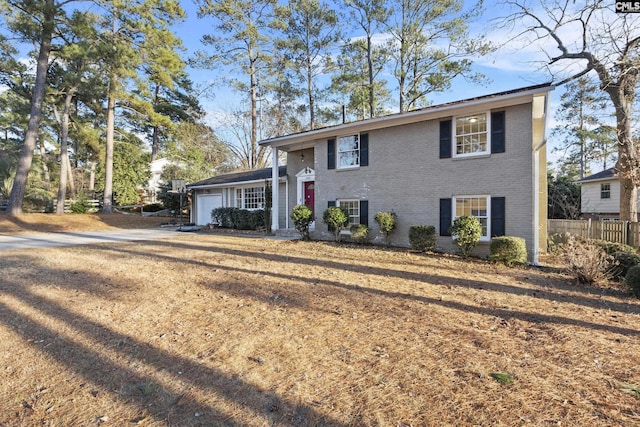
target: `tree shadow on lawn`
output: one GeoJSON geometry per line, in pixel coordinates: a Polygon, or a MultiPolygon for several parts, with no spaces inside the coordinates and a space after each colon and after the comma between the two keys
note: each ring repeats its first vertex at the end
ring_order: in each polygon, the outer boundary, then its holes
{"type": "MultiPolygon", "coordinates": [[[[138,339],[134,336],[123,334],[81,315],[73,313],[53,300],[33,293],[25,286],[5,280],[0,288],[5,293],[36,310],[41,314],[62,322],[73,331],[71,337],[40,323],[10,306],[10,302],[0,302],[0,321],[29,343],[35,351],[44,353],[73,373],[81,376],[107,393],[111,393],[116,389],[121,391],[112,395],[125,404],[138,407],[139,417],[131,420],[118,420],[116,414],[111,417],[114,422],[134,423],[149,416],[158,421],[164,421],[171,425],[243,425],[207,402],[200,401],[193,395],[192,388],[207,390],[233,406],[239,407],[268,424],[312,426],[318,425],[343,426],[340,422],[325,415],[306,405],[301,405],[244,381],[236,375],[231,376],[214,368],[205,366],[197,361],[170,353],[138,339]],[[160,384],[161,389],[150,393],[139,392],[143,384],[160,384]],[[80,343],[73,337],[77,334],[84,336],[93,343],[90,347],[80,343]],[[136,370],[123,366],[133,364],[144,367],[136,370]],[[151,374],[145,375],[142,370],[153,370],[151,374]],[[109,351],[115,352],[116,357],[109,357],[109,351]],[[169,374],[171,381],[163,380],[169,374]]],[[[13,408],[13,413],[25,419],[24,408],[13,408]]],[[[87,414],[87,419],[77,419],[76,423],[89,424],[93,414],[87,414]]],[[[86,282],[100,282],[104,277],[86,277],[86,282]]],[[[59,270],[51,270],[48,274],[52,276],[59,274],[59,270]]],[[[64,406],[61,401],[55,406],[64,406]]]]}
{"type": "MultiPolygon", "coordinates": [[[[0,219],[8,222],[13,224],[20,229],[25,230],[30,230],[35,227],[42,231],[32,231],[35,232],[59,232],[66,231],[64,226],[59,226],[52,224],[48,224],[40,226],[22,220],[17,216],[11,215],[5,212],[0,213],[0,219]]],[[[0,230],[0,233],[12,234],[12,232],[8,232],[5,230],[0,230]]]]}
{"type": "MultiPolygon", "coordinates": [[[[202,251],[208,253],[212,252],[297,265],[301,264],[348,270],[362,274],[370,274],[385,277],[392,276],[431,284],[460,286],[460,287],[508,293],[525,296],[532,291],[537,294],[532,298],[544,298],[558,302],[557,294],[535,289],[525,289],[507,285],[456,278],[405,272],[394,270],[371,267],[360,267],[331,261],[319,261],[302,257],[284,256],[236,249],[220,248],[209,246],[205,247],[176,242],[158,241],[150,244],[180,249],[202,251]]],[[[314,283],[361,293],[368,293],[396,299],[403,299],[441,306],[459,311],[476,313],[491,316],[497,316],[507,319],[513,318],[534,323],[544,322],[576,326],[588,329],[600,330],[625,335],[640,335],[640,330],[600,324],[559,316],[500,308],[484,307],[475,306],[453,301],[445,301],[435,298],[398,292],[389,291],[344,283],[315,276],[314,283]]],[[[307,283],[311,278],[303,275],[287,274],[234,267],[213,263],[158,254],[127,249],[119,245],[117,251],[123,251],[132,255],[154,258],[240,273],[253,274],[259,273],[270,277],[307,283]]],[[[570,296],[561,302],[579,304],[598,309],[605,308],[635,314],[640,313],[640,307],[631,304],[617,303],[610,303],[605,307],[597,300],[591,298],[570,296]]],[[[252,291],[250,285],[246,285],[241,289],[235,289],[239,294],[248,297],[256,297],[271,305],[274,301],[252,291]]],[[[312,308],[302,304],[301,308],[312,308]]]]}
{"type": "MultiPolygon", "coordinates": [[[[385,277],[392,277],[416,281],[434,285],[447,285],[465,288],[498,292],[543,299],[551,301],[574,304],[596,309],[604,309],[633,314],[640,314],[640,304],[617,302],[602,299],[600,294],[588,288],[558,284],[555,288],[562,291],[568,291],[573,293],[569,295],[539,287],[535,288],[523,286],[515,286],[499,283],[466,279],[461,277],[449,277],[436,274],[409,272],[400,270],[332,261],[321,260],[289,255],[279,255],[256,251],[249,251],[242,249],[233,249],[210,246],[202,246],[173,241],[153,241],[152,245],[164,246],[187,250],[196,250],[265,260],[267,261],[343,270],[361,274],[367,274],[385,277]],[[597,294],[593,297],[576,295],[576,293],[597,294]]],[[[526,272],[522,278],[518,272],[517,280],[536,280],[531,278],[538,273],[534,270],[526,272]]],[[[624,293],[620,292],[608,291],[613,296],[621,297],[624,293]]],[[[286,276],[298,280],[311,278],[304,276],[286,276]]],[[[162,256],[162,255],[139,253],[143,255],[162,256]]],[[[270,274],[268,271],[262,274],[270,274]]]]}

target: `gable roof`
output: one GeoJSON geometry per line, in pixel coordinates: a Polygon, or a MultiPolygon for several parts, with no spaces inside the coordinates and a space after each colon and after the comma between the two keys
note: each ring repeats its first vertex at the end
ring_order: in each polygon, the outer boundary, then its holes
{"type": "MultiPolygon", "coordinates": [[[[215,176],[204,180],[189,184],[186,186],[188,189],[204,187],[223,186],[229,184],[237,184],[261,181],[267,180],[271,180],[272,176],[272,169],[270,168],[228,173],[215,176]]],[[[286,176],[286,166],[279,166],[279,177],[283,177],[286,176]]]]}
{"type": "Polygon", "coordinates": [[[581,183],[583,182],[596,181],[601,180],[614,179],[618,177],[618,169],[614,167],[610,168],[583,178],[577,181],[581,183]]]}
{"type": "Polygon", "coordinates": [[[317,139],[330,137],[349,132],[354,133],[396,126],[460,114],[464,108],[477,110],[481,108],[489,109],[494,108],[502,108],[532,101],[534,95],[550,92],[555,88],[550,82],[517,89],[431,106],[402,113],[398,113],[330,126],[326,127],[272,138],[260,141],[259,145],[266,145],[281,149],[293,148],[299,149],[301,144],[317,139]]]}

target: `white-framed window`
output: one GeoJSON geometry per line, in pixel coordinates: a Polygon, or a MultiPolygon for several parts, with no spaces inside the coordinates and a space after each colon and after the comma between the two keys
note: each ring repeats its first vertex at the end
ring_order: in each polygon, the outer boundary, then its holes
{"type": "Polygon", "coordinates": [[[490,135],[488,130],[490,129],[490,114],[486,112],[458,117],[454,117],[454,134],[453,138],[454,148],[454,157],[468,157],[480,155],[490,154],[490,135]]]}
{"type": "Polygon", "coordinates": [[[607,183],[608,184],[601,184],[601,199],[610,199],[611,197],[611,184],[607,183]]]}
{"type": "Polygon", "coordinates": [[[248,187],[246,188],[236,188],[235,196],[235,207],[242,209],[260,209],[264,208],[265,201],[264,194],[265,196],[264,187],[248,187]]]}
{"type": "Polygon", "coordinates": [[[356,225],[360,224],[360,201],[357,199],[344,199],[336,201],[336,206],[344,209],[347,211],[349,220],[348,227],[349,229],[352,225],[356,225]]]}
{"type": "Polygon", "coordinates": [[[338,137],[337,155],[338,159],[337,165],[338,169],[360,167],[360,135],[350,135],[338,137]]]}
{"type": "Polygon", "coordinates": [[[491,232],[490,227],[490,196],[484,195],[469,195],[467,196],[457,196],[453,198],[453,220],[462,216],[475,216],[479,221],[482,227],[482,234],[481,241],[489,241],[491,232]]]}

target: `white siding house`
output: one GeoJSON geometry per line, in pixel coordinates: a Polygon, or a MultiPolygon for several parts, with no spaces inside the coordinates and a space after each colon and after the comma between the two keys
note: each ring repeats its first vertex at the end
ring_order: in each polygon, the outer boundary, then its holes
{"type": "Polygon", "coordinates": [[[605,220],[619,220],[620,188],[618,170],[614,167],[586,177],[580,180],[581,190],[581,211],[582,217],[586,219],[605,220]]]}
{"type": "MultiPolygon", "coordinates": [[[[265,184],[272,182],[272,168],[263,169],[229,173],[219,175],[197,182],[188,184],[187,188],[191,194],[191,222],[197,225],[206,225],[212,223],[211,210],[221,207],[235,207],[243,209],[263,209],[265,202],[265,184]]],[[[279,192],[282,206],[277,211],[279,215],[278,220],[279,228],[286,228],[288,224],[285,207],[287,202],[286,195],[287,184],[285,180],[286,166],[281,166],[278,172],[279,192]]]]}

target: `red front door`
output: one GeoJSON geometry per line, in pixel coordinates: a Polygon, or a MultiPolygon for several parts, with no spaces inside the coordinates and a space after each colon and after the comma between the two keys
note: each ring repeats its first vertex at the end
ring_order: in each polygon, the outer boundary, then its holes
{"type": "Polygon", "coordinates": [[[304,202],[311,210],[313,214],[314,212],[314,181],[307,181],[309,182],[304,182],[304,202]]]}

